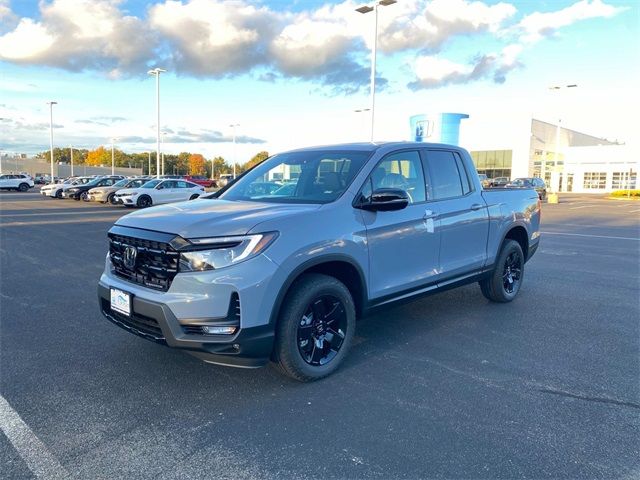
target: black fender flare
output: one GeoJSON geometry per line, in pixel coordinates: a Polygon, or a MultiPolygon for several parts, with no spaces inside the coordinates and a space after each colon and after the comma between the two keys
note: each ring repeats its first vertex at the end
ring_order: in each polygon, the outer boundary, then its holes
{"type": "Polygon", "coordinates": [[[352,257],[342,254],[328,254],[310,259],[297,266],[288,276],[280,289],[273,305],[269,320],[269,324],[275,328],[278,315],[285,297],[293,283],[300,275],[311,268],[325,263],[334,262],[344,262],[349,264],[354,267],[359,276],[361,291],[361,298],[357,299],[364,311],[368,304],[368,286],[365,279],[366,278],[359,264],[352,257]]]}

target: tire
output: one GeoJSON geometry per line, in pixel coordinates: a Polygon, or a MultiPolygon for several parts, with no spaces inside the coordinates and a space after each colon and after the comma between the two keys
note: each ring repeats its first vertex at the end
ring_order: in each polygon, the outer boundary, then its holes
{"type": "Polygon", "coordinates": [[[27,183],[21,183],[18,187],[17,191],[24,192],[28,191],[30,187],[29,186],[27,183]]]}
{"type": "Polygon", "coordinates": [[[343,283],[332,277],[320,274],[305,274],[298,279],[286,296],[281,308],[276,329],[276,339],[274,351],[274,359],[284,374],[301,382],[310,382],[328,376],[338,368],[348,351],[354,334],[356,317],[354,302],[348,289],[343,283]]]}
{"type": "Polygon", "coordinates": [[[62,191],[61,189],[57,191],[56,190],[55,198],[57,199],[61,199],[62,197],[62,191]]]}
{"type": "Polygon", "coordinates": [[[200,197],[198,196],[200,195],[195,194],[193,195],[188,199],[190,200],[194,200],[200,197]]]}
{"type": "Polygon", "coordinates": [[[112,194],[109,194],[105,202],[106,203],[116,206],[117,204],[115,197],[115,193],[110,193],[112,194]]]}
{"type": "Polygon", "coordinates": [[[89,201],[88,194],[88,193],[86,190],[79,195],[78,200],[83,200],[81,201],[87,202],[89,201]]]}
{"type": "Polygon", "coordinates": [[[142,208],[146,208],[152,206],[152,198],[147,195],[141,195],[143,196],[139,197],[136,203],[137,207],[142,208]]]}
{"type": "Polygon", "coordinates": [[[507,303],[512,301],[517,295],[524,279],[524,270],[525,260],[523,252],[518,242],[508,239],[504,242],[493,271],[489,277],[480,281],[479,284],[483,295],[490,301],[501,303],[507,303]]]}

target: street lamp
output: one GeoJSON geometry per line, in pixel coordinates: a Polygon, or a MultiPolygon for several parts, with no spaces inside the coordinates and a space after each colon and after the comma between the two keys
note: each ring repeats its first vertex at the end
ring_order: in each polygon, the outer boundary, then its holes
{"type": "Polygon", "coordinates": [[[148,174],[150,177],[151,173],[151,151],[149,151],[148,154],[148,174]]]}
{"type": "Polygon", "coordinates": [[[50,144],[51,166],[51,183],[54,183],[54,160],[53,139],[53,122],[52,117],[53,105],[55,105],[59,102],[54,101],[50,101],[46,103],[50,106],[50,144]]]}
{"type": "MultiPolygon", "coordinates": [[[[558,160],[559,156],[560,142],[561,118],[559,118],[557,123],[556,130],[555,146],[554,157],[554,171],[557,171],[558,160]]],[[[570,88],[576,88],[579,86],[576,84],[570,84],[566,85],[556,85],[549,87],[549,90],[554,91],[559,91],[570,88]]],[[[545,177],[546,175],[545,168],[546,170],[546,159],[543,159],[541,170],[541,175],[542,179],[546,181],[545,177]]]]}
{"type": "Polygon", "coordinates": [[[236,123],[237,124],[233,124],[229,125],[233,130],[233,177],[235,180],[236,176],[236,127],[238,127],[241,125],[236,123]]]}
{"type": "Polygon", "coordinates": [[[156,76],[156,90],[157,124],[156,123],[157,131],[157,156],[156,160],[157,166],[157,178],[160,178],[160,74],[167,71],[160,68],[154,68],[156,69],[149,70],[147,74],[156,76]]]}
{"type": "Polygon", "coordinates": [[[70,160],[71,170],[71,174],[72,178],[74,176],[73,163],[73,147],[71,146],[69,147],[70,151],[70,160]]]}
{"type": "Polygon", "coordinates": [[[355,10],[363,15],[373,11],[374,13],[374,34],[372,46],[371,57],[370,91],[371,113],[371,126],[370,139],[372,143],[374,139],[375,105],[375,82],[376,64],[378,28],[378,6],[388,6],[397,3],[397,0],[379,0],[372,5],[374,6],[368,5],[361,6],[355,10]]]}

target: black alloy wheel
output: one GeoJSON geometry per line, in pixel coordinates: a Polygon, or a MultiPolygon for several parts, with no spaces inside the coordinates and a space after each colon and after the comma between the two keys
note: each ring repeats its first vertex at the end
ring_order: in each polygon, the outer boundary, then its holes
{"type": "Polygon", "coordinates": [[[146,208],[151,206],[152,202],[151,198],[146,195],[142,195],[137,201],[137,206],[141,208],[146,208]]]}
{"type": "Polygon", "coordinates": [[[297,332],[297,341],[299,353],[307,364],[314,366],[326,365],[334,359],[340,350],[344,342],[347,325],[347,318],[345,309],[340,299],[332,295],[322,295],[314,300],[307,308],[307,310],[300,320],[297,332]]]}
{"type": "Polygon", "coordinates": [[[505,303],[510,302],[515,299],[523,283],[525,259],[522,248],[517,241],[510,239],[506,239],[499,253],[493,270],[491,274],[479,281],[482,293],[488,300],[500,303],[505,303]]]}
{"type": "Polygon", "coordinates": [[[503,281],[503,288],[507,294],[511,295],[518,290],[522,271],[522,260],[518,252],[512,251],[507,257],[504,263],[503,273],[502,277],[503,281]]]}
{"type": "Polygon", "coordinates": [[[55,198],[60,199],[62,198],[62,190],[60,189],[56,191],[55,198]]]}
{"type": "Polygon", "coordinates": [[[25,192],[29,189],[29,185],[25,183],[21,183],[19,186],[18,190],[21,192],[25,192]]]}
{"type": "Polygon", "coordinates": [[[90,201],[89,200],[88,192],[87,191],[83,191],[78,198],[86,202],[90,201]]]}
{"type": "Polygon", "coordinates": [[[115,193],[112,193],[108,195],[106,202],[112,205],[117,205],[117,201],[115,195],[115,193]]]}

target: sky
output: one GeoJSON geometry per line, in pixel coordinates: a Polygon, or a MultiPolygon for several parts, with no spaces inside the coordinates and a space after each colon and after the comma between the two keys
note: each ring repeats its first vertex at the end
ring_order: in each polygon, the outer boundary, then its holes
{"type": "MultiPolygon", "coordinates": [[[[242,162],[264,149],[272,153],[302,146],[369,140],[370,112],[355,112],[369,106],[370,53],[374,35],[374,13],[357,13],[360,2],[207,0],[0,0],[0,150],[6,153],[33,153],[49,148],[49,108],[46,102],[53,100],[54,145],[93,148],[115,141],[118,147],[131,152],[155,150],[156,99],[154,78],[146,73],[155,66],[168,70],[161,75],[161,127],[164,133],[164,152],[192,151],[242,162]],[[232,124],[238,124],[234,149],[232,124]]],[[[409,140],[409,116],[422,113],[459,112],[470,114],[462,131],[470,146],[488,138],[509,137],[516,118],[532,116],[591,134],[630,143],[638,141],[637,121],[633,116],[640,106],[640,2],[633,0],[472,1],[464,0],[402,0],[378,9],[375,128],[374,140],[409,140]],[[576,89],[553,91],[548,86],[578,84],[576,89]]]]}

